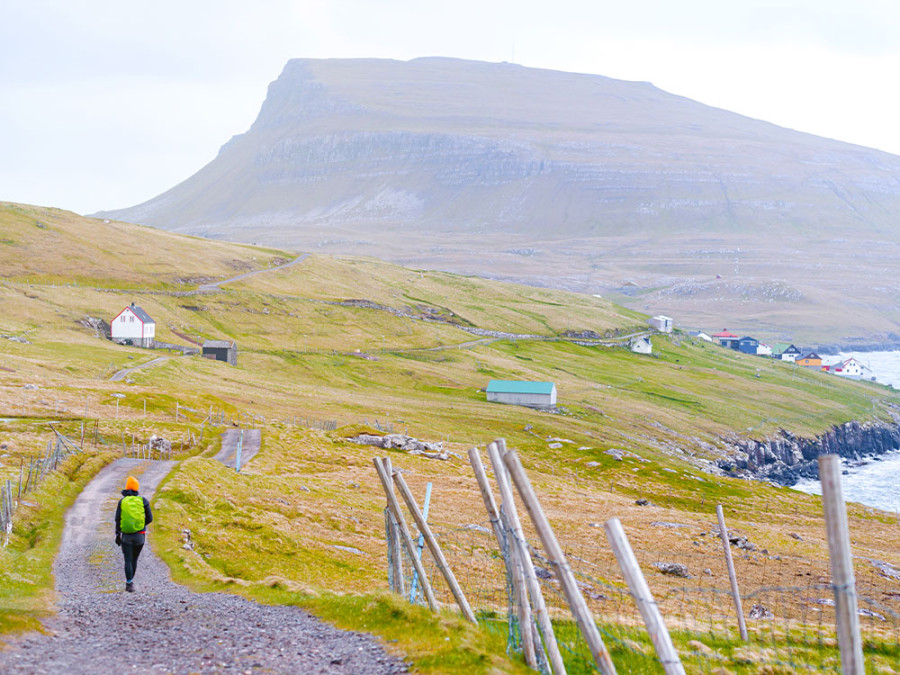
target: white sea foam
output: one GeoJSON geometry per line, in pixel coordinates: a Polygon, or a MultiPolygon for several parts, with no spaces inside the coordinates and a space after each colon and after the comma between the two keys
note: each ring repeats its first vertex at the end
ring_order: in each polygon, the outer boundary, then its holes
{"type": "MultiPolygon", "coordinates": [[[[844,462],[843,466],[849,473],[842,476],[842,486],[845,500],[856,502],[888,511],[900,512],[900,486],[897,479],[900,474],[900,450],[879,456],[881,461],[871,458],[862,466],[851,466],[844,462]]],[[[852,356],[871,369],[878,382],[900,388],[900,351],[887,351],[885,352],[848,352],[839,354],[843,360],[852,356]]],[[[803,479],[793,487],[798,490],[811,494],[822,494],[819,480],[803,479]]]]}

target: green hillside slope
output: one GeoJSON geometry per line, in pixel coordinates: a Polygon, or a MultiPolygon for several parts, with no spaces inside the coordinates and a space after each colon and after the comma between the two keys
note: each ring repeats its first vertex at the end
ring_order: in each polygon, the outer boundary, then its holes
{"type": "MultiPolygon", "coordinates": [[[[224,278],[231,268],[264,268],[291,255],[204,241],[29,207],[5,205],[0,210],[0,233],[15,244],[0,244],[0,435],[11,457],[0,460],[0,480],[16,476],[20,461],[46,445],[48,419],[76,437],[84,419],[111,448],[154,433],[185,442],[185,459],[158,495],[157,540],[177,579],[206,588],[229,588],[271,601],[301,603],[339,623],[393,639],[426,672],[451,672],[448,655],[433,636],[460,635],[449,623],[430,628],[425,637],[411,629],[423,616],[385,606],[383,498],[370,461],[383,451],[344,440],[354,430],[388,427],[423,440],[442,441],[451,454],[446,462],[393,453],[417,496],[433,481],[435,526],[458,528],[486,521],[464,453],[499,436],[518,449],[561,537],[577,546],[599,545],[596,524],[615,514],[626,520],[635,546],[692,555],[717,503],[726,503],[733,526],[776,551],[827,563],[818,499],[781,488],[720,476],[711,463],[725,452],[724,438],[736,434],[762,439],[781,428],[810,437],[848,420],[885,419],[900,399],[889,387],[843,379],[673,336],[653,335],[654,355],[637,355],[625,348],[626,336],[646,328],[644,317],[595,297],[406,268],[370,259],[318,256],[223,286],[223,292],[186,295],[188,278],[224,278]],[[157,339],[186,345],[212,338],[238,342],[238,366],[172,352],[114,345],[78,322],[86,316],[110,319],[131,301],[143,307],[157,322],[157,339]],[[483,390],[490,379],[550,380],[559,388],[557,413],[488,403],[483,390]],[[241,476],[209,460],[224,423],[263,428],[263,449],[241,476]],[[693,534],[654,529],[654,521],[685,521],[693,534]],[[111,374],[158,358],[165,360],[111,382],[111,374]],[[590,331],[603,338],[585,346],[565,336],[590,331]],[[68,244],[70,253],[45,246],[49,234],[68,244]],[[191,530],[196,553],[181,549],[183,530],[191,530]],[[802,540],[788,539],[783,526],[788,517],[802,540]],[[623,449],[638,456],[618,459],[606,451],[623,449]],[[650,507],[634,506],[638,497],[650,498],[650,507]]],[[[891,561],[898,544],[896,530],[882,515],[851,508],[855,540],[874,558],[891,561]]],[[[505,670],[502,645],[477,643],[456,672],[505,670]]],[[[801,563],[785,562],[783,568],[748,570],[752,582],[788,583],[801,563]]]]}

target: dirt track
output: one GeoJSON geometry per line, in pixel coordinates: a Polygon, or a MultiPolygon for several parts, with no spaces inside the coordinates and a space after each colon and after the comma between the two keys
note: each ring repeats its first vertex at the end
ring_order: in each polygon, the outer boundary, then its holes
{"type": "Polygon", "coordinates": [[[0,652],[0,672],[89,674],[114,673],[406,673],[405,665],[386,654],[371,636],[338,631],[297,608],[261,605],[224,593],[195,594],[169,580],[168,568],[152,553],[153,525],[148,527],[148,543],[141,555],[135,580],[137,593],[125,593],[122,558],[114,542],[113,514],[127,475],[135,475],[141,481],[141,494],[149,497],[174,463],[121,458],[103,470],[85,489],[67,515],[62,545],[54,568],[59,596],[59,615],[46,623],[47,634],[30,633],[14,641],[11,648],[0,652]]]}
{"type": "Polygon", "coordinates": [[[228,429],[222,433],[221,449],[214,458],[231,468],[235,468],[237,459],[237,446],[241,444],[241,467],[245,466],[259,450],[261,445],[261,429],[228,429]]]}

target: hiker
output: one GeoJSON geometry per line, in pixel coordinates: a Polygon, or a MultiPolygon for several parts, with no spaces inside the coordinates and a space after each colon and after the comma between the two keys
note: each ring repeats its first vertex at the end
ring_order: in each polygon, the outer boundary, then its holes
{"type": "Polygon", "coordinates": [[[134,579],[138,558],[145,542],[146,526],[154,520],[148,500],[138,494],[139,481],[131,475],[127,480],[115,513],[116,545],[121,546],[124,558],[126,583],[125,590],[129,592],[134,592],[134,579]]]}

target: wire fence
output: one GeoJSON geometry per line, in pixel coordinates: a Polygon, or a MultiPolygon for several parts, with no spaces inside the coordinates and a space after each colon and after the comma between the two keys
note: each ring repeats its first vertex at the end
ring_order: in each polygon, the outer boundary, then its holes
{"type": "MultiPolygon", "coordinates": [[[[719,667],[739,672],[842,672],[837,642],[833,584],[817,581],[781,585],[783,568],[822,568],[822,561],[774,556],[740,556],[735,564],[738,578],[757,578],[761,566],[762,581],[740,587],[750,640],[741,641],[732,595],[721,552],[690,554],[633,549],[688,672],[714,673],[719,667]],[[688,576],[673,576],[662,571],[674,565],[686,566],[688,576]]],[[[600,545],[565,545],[566,558],[614,661],[622,672],[663,672],[633,597],[623,582],[611,548],[600,545]]],[[[521,629],[516,615],[511,578],[489,522],[455,527],[432,527],[451,568],[481,624],[506,636],[509,652],[521,652],[521,629]]],[[[895,584],[878,585],[870,581],[856,582],[862,633],[867,660],[884,666],[878,672],[900,665],[900,595],[895,584]]],[[[568,673],[597,672],[592,655],[571,614],[553,566],[541,547],[528,546],[568,673]]],[[[439,604],[451,607],[456,601],[427,550],[421,559],[439,604]]],[[[425,605],[422,584],[416,580],[408,553],[400,547],[407,597],[413,602],[425,605]]]]}
{"type": "Polygon", "coordinates": [[[18,482],[8,479],[0,485],[0,530],[5,538],[2,546],[6,546],[12,532],[14,516],[22,497],[35,490],[49,473],[56,470],[62,461],[71,455],[82,452],[82,448],[73,440],[57,432],[51,427],[54,433],[54,439],[47,442],[46,450],[28,460],[26,465],[25,457],[21,458],[18,482]]]}
{"type": "MultiPolygon", "coordinates": [[[[739,539],[731,544],[748,638],[742,639],[721,540],[715,526],[703,533],[689,532],[691,551],[632,548],[687,673],[756,673],[843,672],[837,635],[836,592],[848,592],[832,583],[827,560],[773,554],[739,539]]],[[[542,652],[546,642],[535,625],[520,626],[511,574],[509,544],[517,535],[508,524],[502,525],[506,543],[499,543],[490,520],[459,525],[434,524],[430,527],[460,587],[482,625],[505,636],[509,653],[523,653],[522,630],[536,636],[538,670],[545,673],[551,670],[542,652]]],[[[566,560],[618,672],[653,673],[665,671],[612,548],[603,536],[561,542],[566,560]]],[[[886,562],[857,557],[855,590],[864,656],[870,672],[896,672],[900,667],[900,572],[886,562]]],[[[560,567],[533,538],[527,546],[567,673],[598,672],[592,652],[574,618],[561,584],[560,567]]],[[[397,591],[396,569],[402,569],[404,594],[412,602],[426,604],[421,581],[414,578],[412,562],[405,547],[392,544],[388,526],[389,582],[397,591]],[[399,554],[400,567],[390,563],[399,554]]],[[[427,550],[420,558],[439,605],[456,606],[456,598],[427,550]]],[[[654,523],[661,528],[675,524],[654,523]]],[[[386,511],[387,523],[394,517],[386,511]]]]}

